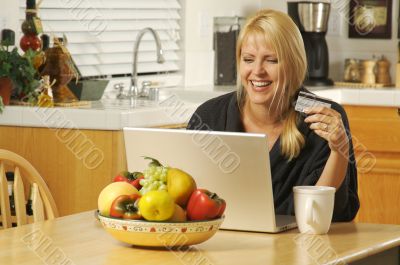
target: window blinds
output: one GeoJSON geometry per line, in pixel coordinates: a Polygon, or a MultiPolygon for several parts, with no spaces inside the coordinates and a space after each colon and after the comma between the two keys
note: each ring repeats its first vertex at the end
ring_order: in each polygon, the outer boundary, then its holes
{"type": "MultiPolygon", "coordinates": [[[[179,0],[115,0],[111,1],[99,0],[45,0],[41,2],[37,0],[40,5],[38,15],[42,21],[44,33],[54,36],[62,37],[64,33],[68,41],[67,46],[83,77],[100,76],[111,76],[115,75],[122,76],[132,73],[133,48],[136,37],[140,30],[149,26],[158,32],[164,52],[165,63],[159,65],[156,61],[156,44],[151,34],[146,33],[143,37],[139,47],[138,64],[138,73],[142,74],[173,75],[180,75],[179,71],[180,65],[179,59],[180,25],[180,8],[179,0]]],[[[25,0],[20,0],[20,20],[23,21],[25,17],[25,0]]]]}

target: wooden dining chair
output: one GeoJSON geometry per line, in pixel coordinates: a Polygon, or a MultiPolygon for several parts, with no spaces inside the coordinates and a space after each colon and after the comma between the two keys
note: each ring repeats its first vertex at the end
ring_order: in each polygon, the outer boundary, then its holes
{"type": "Polygon", "coordinates": [[[30,223],[49,219],[53,219],[59,216],[57,208],[53,197],[45,182],[36,169],[23,157],[11,151],[0,149],[0,191],[1,229],[10,228],[14,222],[18,226],[30,223]],[[13,171],[14,173],[13,193],[15,209],[15,216],[11,215],[10,200],[6,175],[7,170],[13,171]],[[25,197],[25,192],[30,190],[31,192],[32,206],[33,216],[28,216],[26,210],[27,195],[25,197]]]}

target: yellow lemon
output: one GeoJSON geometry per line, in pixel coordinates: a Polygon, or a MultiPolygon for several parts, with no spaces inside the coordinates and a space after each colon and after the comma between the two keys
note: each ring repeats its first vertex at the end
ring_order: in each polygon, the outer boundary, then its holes
{"type": "Polygon", "coordinates": [[[166,191],[160,190],[154,190],[148,192],[141,197],[138,204],[140,213],[146,220],[151,221],[163,221],[167,220],[173,216],[175,208],[175,204],[173,198],[166,191]]]}

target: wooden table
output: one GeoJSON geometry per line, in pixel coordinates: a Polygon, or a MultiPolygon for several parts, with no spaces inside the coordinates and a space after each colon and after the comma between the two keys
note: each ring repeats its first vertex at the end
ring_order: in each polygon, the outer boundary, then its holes
{"type": "Polygon", "coordinates": [[[129,264],[183,264],[188,265],[235,264],[246,265],[269,264],[273,265],[284,264],[344,264],[348,263],[357,264],[399,264],[400,226],[394,225],[386,225],[351,223],[334,223],[328,235],[316,236],[299,234],[296,229],[276,234],[224,231],[220,230],[216,235],[206,242],[184,249],[178,249],[173,251],[165,249],[150,249],[134,247],[118,242],[103,230],[100,224],[94,217],[94,211],[90,211],[63,217],[57,219],[0,231],[0,263],[9,265],[18,264],[60,264],[65,265],[116,264],[120,265],[129,264]]]}

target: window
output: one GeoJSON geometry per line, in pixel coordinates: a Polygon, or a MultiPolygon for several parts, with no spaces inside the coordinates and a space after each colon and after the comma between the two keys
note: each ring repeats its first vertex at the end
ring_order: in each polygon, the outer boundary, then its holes
{"type": "MultiPolygon", "coordinates": [[[[150,27],[156,30],[161,40],[166,62],[160,65],[156,61],[156,47],[155,42],[151,34],[147,33],[143,36],[139,49],[138,62],[138,74],[152,74],[174,80],[173,84],[181,81],[179,50],[180,33],[180,5],[178,0],[115,0],[111,1],[99,0],[47,0],[41,2],[37,0],[40,5],[38,15],[42,21],[44,33],[58,37],[67,36],[67,46],[83,77],[104,76],[108,77],[129,75],[132,71],[132,53],[135,40],[140,30],[146,27],[150,27]]],[[[25,19],[25,0],[20,0],[20,20],[25,19]]]]}

